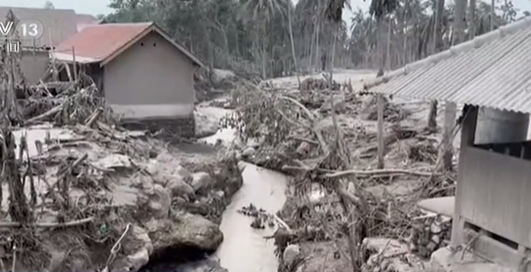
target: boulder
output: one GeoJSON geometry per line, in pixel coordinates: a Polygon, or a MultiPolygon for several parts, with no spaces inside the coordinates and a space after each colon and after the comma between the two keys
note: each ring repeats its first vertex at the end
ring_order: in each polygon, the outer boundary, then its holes
{"type": "Polygon", "coordinates": [[[122,247],[124,251],[124,255],[117,259],[113,264],[112,268],[112,272],[131,271],[138,271],[142,267],[148,263],[150,255],[153,253],[153,245],[149,236],[147,232],[142,228],[136,225],[132,225],[129,231],[129,235],[125,236],[122,247]]]}
{"type": "Polygon", "coordinates": [[[255,154],[256,152],[255,148],[251,147],[248,147],[244,149],[241,154],[244,157],[249,157],[255,154]]]}
{"type": "Polygon", "coordinates": [[[205,259],[207,260],[203,260],[185,264],[181,265],[180,265],[173,271],[186,272],[202,272],[206,271],[213,272],[228,272],[228,270],[222,267],[221,266],[219,261],[210,259],[205,259]]]}
{"type": "Polygon", "coordinates": [[[150,235],[154,245],[155,251],[164,250],[173,247],[187,247],[208,252],[212,252],[216,250],[223,240],[223,234],[217,225],[201,216],[187,213],[179,213],[174,216],[173,220],[160,221],[155,224],[146,224],[152,226],[149,227],[150,235]],[[164,224],[164,226],[160,226],[160,224],[164,224]]]}
{"type": "Polygon", "coordinates": [[[287,246],[283,253],[283,265],[286,267],[293,268],[297,266],[300,262],[302,258],[301,250],[299,245],[293,244],[287,246]]]}
{"type": "Polygon", "coordinates": [[[148,205],[152,214],[156,218],[167,218],[171,207],[171,198],[170,194],[167,189],[156,183],[153,187],[154,195],[150,199],[148,205]]]}
{"type": "Polygon", "coordinates": [[[166,185],[166,187],[170,192],[172,197],[193,196],[194,196],[194,192],[195,192],[191,185],[190,185],[183,180],[180,176],[175,176],[174,178],[170,179],[166,185]]]}
{"type": "Polygon", "coordinates": [[[194,190],[194,192],[198,192],[199,190],[206,189],[210,187],[214,184],[214,180],[208,173],[204,172],[199,172],[191,174],[193,178],[191,184],[191,185],[194,190]]]}
{"type": "Polygon", "coordinates": [[[192,177],[192,172],[191,172],[187,169],[181,166],[177,166],[173,171],[173,175],[178,175],[186,180],[187,179],[192,177]]]}

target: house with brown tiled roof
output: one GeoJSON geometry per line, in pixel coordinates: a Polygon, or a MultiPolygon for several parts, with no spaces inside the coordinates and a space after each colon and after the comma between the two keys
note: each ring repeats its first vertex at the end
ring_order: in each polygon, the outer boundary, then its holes
{"type": "Polygon", "coordinates": [[[155,121],[159,124],[163,123],[180,131],[175,131],[182,135],[193,135],[194,131],[193,116],[195,96],[194,83],[194,73],[198,67],[204,66],[200,60],[180,44],[169,37],[166,33],[153,23],[129,23],[125,24],[104,24],[87,26],[78,33],[58,45],[53,55],[56,59],[74,64],[78,70],[83,70],[94,78],[97,85],[103,92],[106,100],[116,113],[121,115],[126,123],[131,122],[146,124],[155,121]]]}

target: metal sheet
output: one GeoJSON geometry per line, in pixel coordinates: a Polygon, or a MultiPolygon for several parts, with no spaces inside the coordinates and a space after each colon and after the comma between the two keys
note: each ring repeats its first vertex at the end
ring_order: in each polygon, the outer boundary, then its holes
{"type": "Polygon", "coordinates": [[[447,101],[463,104],[469,104],[525,113],[531,113],[531,28],[526,28],[513,34],[508,35],[483,46],[461,53],[435,64],[429,64],[405,75],[394,78],[387,83],[376,87],[369,91],[372,92],[419,99],[447,101]]]}

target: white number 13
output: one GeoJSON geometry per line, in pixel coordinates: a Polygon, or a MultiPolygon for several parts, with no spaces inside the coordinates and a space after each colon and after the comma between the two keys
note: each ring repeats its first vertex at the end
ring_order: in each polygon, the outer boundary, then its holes
{"type": "Polygon", "coordinates": [[[27,24],[23,24],[22,27],[23,35],[25,36],[29,35],[34,37],[38,35],[38,25],[34,23],[28,25],[27,24]]]}

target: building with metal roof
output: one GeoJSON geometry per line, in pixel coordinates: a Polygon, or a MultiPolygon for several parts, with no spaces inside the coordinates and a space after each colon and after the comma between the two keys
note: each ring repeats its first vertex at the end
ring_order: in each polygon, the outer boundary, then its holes
{"type": "MultiPolygon", "coordinates": [[[[527,17],[519,21],[478,37],[470,41],[454,46],[449,49],[391,72],[364,85],[366,91],[374,93],[419,99],[443,101],[469,105],[464,110],[461,126],[461,145],[459,151],[459,163],[455,197],[451,197],[437,200],[447,205],[446,211],[452,210],[453,224],[450,251],[455,252],[458,248],[471,249],[474,253],[491,262],[508,266],[515,271],[529,271],[527,267],[531,253],[531,210],[527,208],[531,205],[531,141],[523,139],[498,143],[478,143],[476,132],[480,106],[516,114],[526,115],[531,112],[531,18],[527,17]]],[[[445,271],[453,271],[448,266],[445,271]]]]}
{"type": "Polygon", "coordinates": [[[521,20],[478,37],[472,40],[452,47],[445,51],[427,58],[410,64],[400,69],[391,72],[383,78],[367,84],[369,92],[412,98],[453,102],[460,104],[468,104],[525,113],[531,113],[531,17],[526,17],[521,20]]]}

